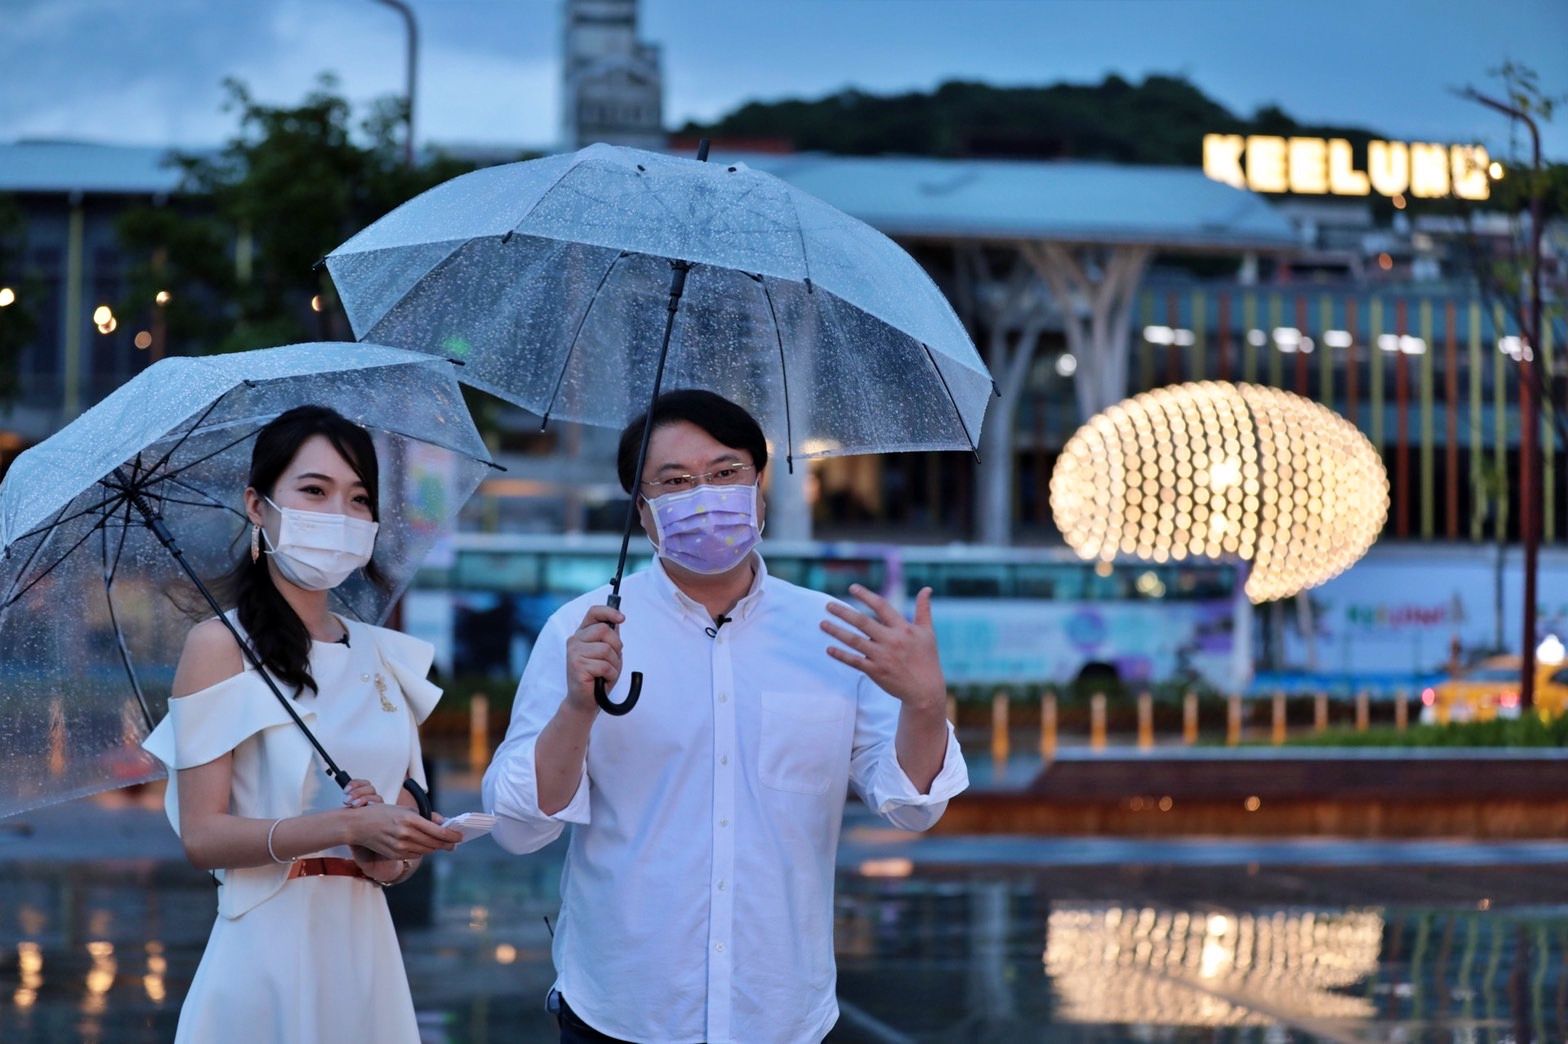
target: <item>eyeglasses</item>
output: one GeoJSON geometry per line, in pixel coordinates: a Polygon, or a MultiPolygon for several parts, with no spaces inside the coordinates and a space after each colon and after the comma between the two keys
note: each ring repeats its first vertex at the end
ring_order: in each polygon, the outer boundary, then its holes
{"type": "Polygon", "coordinates": [[[642,481],[641,485],[660,495],[691,490],[701,484],[720,486],[738,485],[748,482],[755,469],[750,465],[732,463],[703,474],[681,474],[668,476],[660,479],[642,481]]]}

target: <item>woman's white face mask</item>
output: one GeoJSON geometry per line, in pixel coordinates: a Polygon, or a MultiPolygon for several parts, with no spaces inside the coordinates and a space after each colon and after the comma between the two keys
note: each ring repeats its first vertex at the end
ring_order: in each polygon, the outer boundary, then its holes
{"type": "Polygon", "coordinates": [[[340,585],[356,570],[365,566],[371,559],[379,526],[376,522],[352,518],[345,515],[281,507],[268,497],[263,497],[280,515],[278,538],[274,543],[264,526],[262,532],[265,548],[282,575],[298,587],[313,591],[329,590],[340,585]]]}

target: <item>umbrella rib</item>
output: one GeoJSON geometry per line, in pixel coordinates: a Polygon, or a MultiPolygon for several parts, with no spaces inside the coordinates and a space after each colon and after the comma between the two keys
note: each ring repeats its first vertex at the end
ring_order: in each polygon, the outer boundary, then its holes
{"type": "Polygon", "coordinates": [[[541,432],[546,427],[578,341],[600,292],[620,260],[629,254],[625,251],[621,251],[611,261],[598,283],[575,327],[574,335],[563,360],[563,365],[555,383],[550,399],[542,416],[541,432]]]}
{"type": "MultiPolygon", "coordinates": [[[[675,211],[653,188],[647,179],[638,178],[645,192],[668,216],[673,223],[679,223],[682,219],[675,211]]],[[[595,200],[599,202],[611,202],[607,200],[595,200]]],[[[586,195],[580,191],[578,195],[586,195]]]]}
{"type": "Polygon", "coordinates": [[[759,275],[758,281],[763,290],[775,331],[779,352],[786,424],[786,460],[789,473],[793,475],[793,440],[786,358],[781,329],[772,297],[765,278],[759,275]]]}
{"type": "Polygon", "coordinates": [[[248,518],[236,510],[232,508],[206,500],[189,499],[160,493],[156,495],[159,502],[163,504],[172,504],[196,508],[213,509],[230,512],[249,522],[248,518]]]}
{"type": "Polygon", "coordinates": [[[403,438],[416,443],[441,449],[480,464],[484,464],[493,470],[506,471],[505,467],[492,460],[474,455],[468,451],[437,442],[429,438],[381,425],[366,423],[365,427],[403,438]]]}
{"type": "Polygon", "coordinates": [[[920,344],[933,368],[936,372],[957,418],[961,428],[978,463],[980,459],[978,448],[968,430],[961,411],[952,393],[944,375],[935,361],[932,351],[923,340],[920,344]]]}
{"type": "Polygon", "coordinates": [[[105,517],[90,528],[69,548],[22,589],[9,596],[5,602],[0,604],[0,608],[7,608],[12,605],[40,582],[46,578],[100,529],[104,527],[107,520],[105,517]]]}
{"type": "Polygon", "coordinates": [[[153,474],[166,465],[171,458],[200,427],[224,399],[238,385],[232,385],[216,397],[178,440],[154,465],[146,470],[143,474],[153,474]]]}
{"type": "MultiPolygon", "coordinates": [[[[5,597],[5,601],[0,601],[0,608],[10,605],[14,600],[15,585],[26,572],[47,542],[53,531],[62,521],[62,517],[69,506],[69,502],[62,507],[54,522],[47,526],[36,529],[12,542],[12,547],[18,541],[32,535],[42,534],[43,538],[29,551],[26,558],[18,568],[16,575],[17,580],[13,582],[11,590],[5,597]]],[[[71,516],[71,520],[99,509],[95,508],[83,511],[71,516]]],[[[20,597],[19,593],[15,597],[20,597]]],[[[100,504],[100,508],[104,505],[100,504]]]]}
{"type": "Polygon", "coordinates": [[[107,526],[102,527],[104,568],[104,591],[111,625],[115,634],[118,651],[149,733],[155,726],[146,698],[135,672],[123,630],[120,625],[114,602],[113,583],[128,536],[130,504],[128,498],[123,504],[126,516],[120,532],[120,538],[111,563],[109,552],[109,530],[107,526]]]}
{"type": "Polygon", "coordinates": [[[565,168],[550,186],[541,192],[525,213],[518,218],[513,224],[512,229],[503,239],[503,243],[513,235],[517,230],[533,213],[554,190],[559,187],[566,177],[577,169],[578,163],[574,161],[567,164],[565,168]]]}
{"type": "Polygon", "coordinates": [[[223,503],[205,491],[189,483],[183,481],[174,475],[166,477],[165,481],[190,492],[203,499],[200,503],[168,497],[161,498],[169,501],[187,506],[212,507],[229,512],[247,523],[250,521],[249,517],[231,505],[223,503]]]}
{"type": "Polygon", "coordinates": [[[223,453],[254,435],[254,431],[246,431],[244,434],[230,442],[202,456],[183,464],[160,477],[160,481],[172,478],[210,459],[223,453]]]}
{"type": "MultiPolygon", "coordinates": [[[[106,582],[111,584],[116,577],[121,558],[128,539],[129,531],[132,524],[131,519],[131,505],[128,497],[122,504],[124,517],[120,521],[120,540],[115,552],[114,558],[106,577],[106,582]]],[[[108,538],[108,526],[104,525],[104,530],[106,543],[108,538]]],[[[105,517],[106,523],[110,513],[106,512],[105,517]]]]}
{"type": "Polygon", "coordinates": [[[792,195],[786,185],[785,196],[790,204],[792,212],[795,217],[794,225],[800,245],[802,265],[805,273],[804,284],[808,293],[812,293],[813,285],[810,270],[809,256],[799,213],[798,208],[792,195]]]}
{"type": "MultiPolygon", "coordinates": [[[[66,523],[88,515],[98,513],[106,506],[120,499],[123,495],[117,491],[115,494],[69,515],[63,514],[71,506],[69,502],[61,508],[61,515],[50,522],[19,535],[11,541],[11,547],[30,537],[46,533],[57,528],[66,523]]],[[[25,570],[27,562],[22,566],[25,570]]]]}

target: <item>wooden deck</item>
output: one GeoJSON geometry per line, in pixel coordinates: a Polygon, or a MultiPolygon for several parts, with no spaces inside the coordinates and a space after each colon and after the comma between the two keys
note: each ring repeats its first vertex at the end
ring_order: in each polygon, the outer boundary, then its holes
{"type": "Polygon", "coordinates": [[[1324,836],[1374,838],[1562,839],[1568,834],[1568,752],[1399,752],[1329,751],[1315,752],[1184,751],[1181,755],[1114,753],[1054,760],[1024,789],[971,791],[953,800],[937,830],[950,834],[1013,834],[1059,836],[1324,836]]]}

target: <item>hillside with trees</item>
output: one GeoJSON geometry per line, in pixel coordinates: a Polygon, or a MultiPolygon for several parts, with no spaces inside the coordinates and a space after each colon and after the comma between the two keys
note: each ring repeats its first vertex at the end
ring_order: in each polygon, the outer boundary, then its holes
{"type": "Polygon", "coordinates": [[[795,150],[850,155],[887,154],[1100,160],[1136,164],[1200,166],[1202,135],[1213,132],[1344,137],[1361,147],[1376,134],[1368,129],[1300,123],[1275,106],[1265,106],[1247,118],[1234,114],[1180,76],[1152,75],[1135,84],[1113,74],[1095,86],[1064,83],[1039,87],[1002,87],[978,82],[950,81],[931,91],[878,95],[850,88],[817,100],[752,101],[711,124],[687,123],[678,135],[767,141],[795,150]]]}

